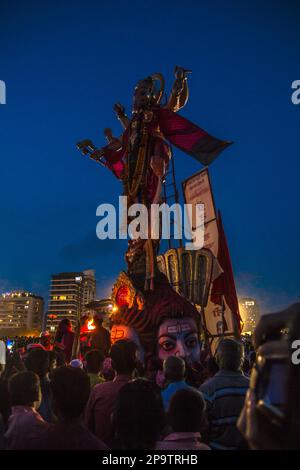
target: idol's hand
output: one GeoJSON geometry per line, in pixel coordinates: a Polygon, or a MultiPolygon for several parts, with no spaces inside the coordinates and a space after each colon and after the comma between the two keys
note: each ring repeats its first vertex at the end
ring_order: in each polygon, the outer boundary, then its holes
{"type": "Polygon", "coordinates": [[[90,158],[91,158],[97,161],[101,160],[101,159],[104,155],[104,149],[100,148],[101,149],[98,149],[94,151],[90,154],[90,158]]]}
{"type": "Polygon", "coordinates": [[[176,79],[182,79],[186,78],[187,74],[191,73],[192,71],[179,66],[176,66],[175,69],[175,75],[176,79]]]}
{"type": "Polygon", "coordinates": [[[125,115],[125,107],[120,103],[116,103],[114,106],[114,110],[116,113],[118,118],[126,116],[125,115]]]}

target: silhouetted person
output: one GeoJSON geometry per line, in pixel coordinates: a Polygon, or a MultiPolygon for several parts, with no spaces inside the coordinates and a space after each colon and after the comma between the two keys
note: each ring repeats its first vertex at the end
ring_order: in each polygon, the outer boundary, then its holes
{"type": "Polygon", "coordinates": [[[95,349],[88,351],[85,357],[85,365],[86,371],[89,377],[90,381],[91,388],[92,388],[97,384],[105,382],[105,379],[99,375],[102,369],[104,361],[104,356],[102,352],[96,349],[95,349]]]}
{"type": "Polygon", "coordinates": [[[25,365],[27,370],[31,371],[38,375],[40,380],[41,394],[42,394],[41,401],[38,411],[45,421],[49,422],[53,422],[52,398],[49,375],[50,362],[49,353],[48,351],[38,348],[30,351],[28,355],[25,360],[25,365]]]}
{"type": "Polygon", "coordinates": [[[0,377],[0,412],[1,420],[3,428],[3,432],[6,429],[10,412],[10,403],[8,389],[8,382],[4,378],[0,377]]]}
{"type": "Polygon", "coordinates": [[[82,421],[82,417],[90,392],[90,385],[88,375],[81,369],[68,366],[63,366],[55,370],[52,377],[51,386],[53,397],[54,411],[57,418],[57,422],[49,427],[46,433],[44,433],[39,442],[37,448],[47,450],[105,450],[106,446],[85,427],[82,421]]]}
{"type": "Polygon", "coordinates": [[[50,351],[54,348],[53,347],[51,343],[51,337],[48,331],[45,331],[40,334],[40,344],[46,349],[44,350],[50,351]]]}
{"type": "Polygon", "coordinates": [[[8,428],[4,436],[5,442],[5,449],[14,450],[35,449],[37,440],[40,438],[41,433],[45,431],[49,425],[43,419],[36,409],[39,405],[41,395],[40,390],[40,381],[38,376],[34,372],[28,371],[20,372],[12,376],[9,381],[9,395],[11,406],[11,414],[8,421],[8,428]]]}
{"type": "Polygon", "coordinates": [[[110,332],[101,324],[103,324],[103,320],[102,318],[94,317],[94,323],[96,327],[91,340],[91,346],[93,349],[97,349],[101,351],[103,353],[104,357],[108,356],[111,344],[110,337],[110,332]]]}
{"type": "Polygon", "coordinates": [[[74,340],[74,333],[72,330],[72,325],[70,320],[66,318],[61,320],[58,327],[55,338],[55,342],[61,343],[64,347],[64,348],[65,359],[68,364],[71,361],[73,344],[74,340]]]}
{"type": "Polygon", "coordinates": [[[114,344],[111,348],[110,356],[112,361],[112,366],[116,373],[114,380],[97,385],[92,389],[85,413],[85,421],[89,429],[101,439],[109,448],[112,445],[114,432],[111,417],[115,409],[118,394],[121,388],[133,378],[133,374],[136,366],[136,346],[133,342],[126,340],[120,340],[114,344]]]}
{"type": "Polygon", "coordinates": [[[207,405],[207,414],[209,425],[207,433],[207,437],[208,445],[213,449],[228,450],[241,448],[245,446],[245,442],[236,426],[237,420],[242,410],[245,398],[249,385],[249,379],[244,376],[242,369],[244,354],[243,344],[233,339],[222,339],[218,347],[216,354],[216,360],[220,371],[216,373],[214,377],[206,381],[200,388],[207,405]]]}
{"type": "MultiPolygon", "coordinates": [[[[57,342],[56,341],[53,345],[53,349],[52,352],[56,354],[56,363],[57,367],[60,367],[66,365],[65,353],[64,352],[64,347],[61,343],[57,342]]],[[[50,356],[51,358],[51,355],[50,356]]]]}
{"type": "Polygon", "coordinates": [[[120,390],[117,401],[116,410],[114,415],[117,447],[118,449],[135,450],[149,450],[154,449],[156,441],[158,440],[163,430],[165,422],[165,418],[162,400],[159,387],[154,383],[147,379],[139,378],[128,383],[120,390]]]}
{"type": "Polygon", "coordinates": [[[185,361],[180,357],[174,356],[170,356],[163,362],[163,369],[166,382],[166,386],[162,393],[163,402],[165,410],[167,410],[170,401],[175,392],[178,390],[186,388],[192,388],[185,382],[185,376],[186,372],[185,361]]]}
{"type": "Polygon", "coordinates": [[[209,447],[201,442],[201,432],[205,418],[205,402],[202,395],[198,390],[192,388],[176,390],[176,392],[171,398],[167,414],[167,421],[171,431],[163,440],[157,443],[156,449],[161,450],[209,450],[209,447]]]}

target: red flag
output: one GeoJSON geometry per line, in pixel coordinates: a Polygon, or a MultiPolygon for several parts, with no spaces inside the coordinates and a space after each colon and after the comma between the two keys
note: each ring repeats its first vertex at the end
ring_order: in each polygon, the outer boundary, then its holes
{"type": "Polygon", "coordinates": [[[159,108],[155,111],[158,120],[159,126],[165,138],[181,150],[193,157],[203,165],[208,165],[227,147],[233,143],[229,141],[223,141],[214,137],[201,128],[182,116],[166,108],[159,108]]]}
{"type": "Polygon", "coordinates": [[[222,305],[224,295],[226,303],[235,317],[240,332],[242,329],[242,320],[240,315],[237,295],[235,285],[234,278],[230,256],[225,234],[223,227],[220,210],[218,213],[218,230],[219,234],[218,255],[218,260],[223,270],[223,272],[213,283],[211,294],[211,301],[216,304],[222,305]]]}

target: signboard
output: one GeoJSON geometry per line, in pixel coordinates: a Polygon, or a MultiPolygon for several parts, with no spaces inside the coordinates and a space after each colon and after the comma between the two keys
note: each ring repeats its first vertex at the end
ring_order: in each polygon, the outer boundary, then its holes
{"type": "MultiPolygon", "coordinates": [[[[204,204],[204,248],[210,250],[215,257],[215,261],[214,266],[220,268],[213,271],[208,299],[206,306],[202,310],[203,319],[206,335],[209,341],[211,352],[214,354],[216,346],[220,338],[227,336],[234,336],[238,335],[238,328],[236,316],[236,312],[232,312],[230,307],[226,301],[226,294],[223,286],[220,295],[221,300],[219,305],[213,302],[212,290],[214,282],[220,275],[224,269],[229,269],[230,259],[228,259],[226,265],[222,266],[220,255],[226,254],[224,243],[227,247],[223,231],[219,232],[217,217],[209,174],[208,168],[205,168],[183,182],[183,191],[186,204],[192,204],[195,208],[197,204],[204,204]],[[221,253],[219,253],[219,243],[220,245],[221,253]]],[[[195,217],[196,209],[193,209],[192,216],[192,220],[189,220],[192,230],[196,230],[195,223],[195,217]]],[[[234,282],[233,278],[230,282],[234,282]]]]}
{"type": "Polygon", "coordinates": [[[203,318],[207,335],[209,339],[210,349],[213,355],[214,355],[217,346],[220,338],[229,336],[230,337],[236,337],[237,332],[234,317],[229,307],[226,302],[224,295],[223,298],[223,305],[216,304],[211,300],[211,296],[209,295],[208,303],[206,307],[203,311],[203,318]]]}
{"type": "MultiPolygon", "coordinates": [[[[183,190],[185,202],[186,204],[190,204],[196,207],[196,204],[204,204],[204,222],[205,226],[204,235],[204,248],[209,249],[217,258],[218,252],[218,230],[216,218],[216,212],[209,175],[208,168],[205,168],[183,182],[183,190]]],[[[195,218],[196,210],[192,210],[192,220],[189,221],[193,231],[196,230],[195,223],[195,218]]]]}

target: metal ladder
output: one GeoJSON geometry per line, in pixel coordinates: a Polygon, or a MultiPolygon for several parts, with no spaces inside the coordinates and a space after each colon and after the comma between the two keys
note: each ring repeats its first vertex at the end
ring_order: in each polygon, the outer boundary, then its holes
{"type": "MultiPolygon", "coordinates": [[[[172,146],[171,149],[171,160],[169,168],[165,176],[163,184],[163,202],[168,204],[179,203],[179,194],[176,183],[175,170],[174,156],[172,146]]],[[[182,247],[182,239],[178,240],[174,238],[174,217],[170,217],[170,237],[168,241],[168,249],[182,247]]]]}

